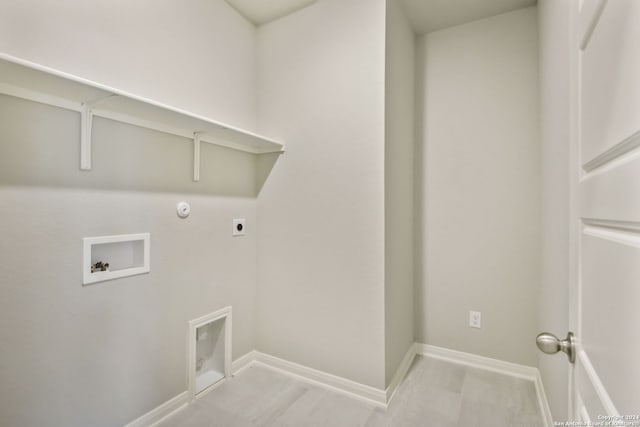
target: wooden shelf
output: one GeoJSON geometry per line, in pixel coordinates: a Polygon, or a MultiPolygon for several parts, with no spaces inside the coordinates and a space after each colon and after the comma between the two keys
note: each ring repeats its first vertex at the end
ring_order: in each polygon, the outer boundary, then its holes
{"type": "MultiPolygon", "coordinates": [[[[283,145],[278,141],[189,112],[56,70],[0,53],[0,93],[79,112],[82,116],[81,145],[81,169],[91,170],[91,125],[93,116],[97,116],[192,139],[196,145],[205,142],[255,154],[283,153],[283,145]]],[[[194,180],[198,181],[199,171],[199,146],[194,151],[194,180]]]]}

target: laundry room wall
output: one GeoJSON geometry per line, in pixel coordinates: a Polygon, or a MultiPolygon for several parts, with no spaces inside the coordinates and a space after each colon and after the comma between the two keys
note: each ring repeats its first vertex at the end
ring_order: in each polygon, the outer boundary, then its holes
{"type": "Polygon", "coordinates": [[[287,140],[287,153],[279,159],[258,199],[260,226],[258,233],[258,350],[309,367],[380,389],[384,388],[385,357],[384,350],[385,329],[384,308],[385,248],[384,229],[385,105],[385,0],[320,0],[307,8],[258,28],[258,114],[260,131],[287,140]]]}
{"type": "MultiPolygon", "coordinates": [[[[1,95],[0,100],[0,284],[0,336],[2,359],[0,366],[0,424],[27,426],[121,426],[187,390],[187,321],[231,304],[233,308],[234,359],[255,348],[256,274],[256,156],[203,143],[201,182],[192,182],[193,145],[190,140],[98,118],[94,122],[92,172],[79,171],[79,113],[1,95]],[[82,237],[150,232],[151,236],[151,270],[149,274],[82,286],[82,237]],[[232,218],[247,218],[247,236],[232,238],[232,218]],[[193,213],[184,221],[176,216],[176,202],[190,201],[193,213]]],[[[256,125],[255,28],[222,1],[189,0],[184,2],[126,1],[24,1],[0,4],[0,52],[251,130],[256,125]]]]}
{"type": "Polygon", "coordinates": [[[419,342],[531,366],[537,365],[536,334],[539,287],[540,185],[540,146],[539,142],[537,10],[534,6],[426,34],[419,38],[417,50],[419,77],[419,142],[422,155],[421,170],[416,172],[421,178],[420,206],[423,227],[420,238],[420,280],[416,285],[416,294],[419,299],[416,317],[416,337],[419,342]],[[482,312],[482,329],[469,328],[470,310],[482,312]]]}

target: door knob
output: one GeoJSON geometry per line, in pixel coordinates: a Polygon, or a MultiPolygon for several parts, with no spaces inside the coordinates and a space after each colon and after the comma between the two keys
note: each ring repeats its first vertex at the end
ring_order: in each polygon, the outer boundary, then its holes
{"type": "Polygon", "coordinates": [[[549,354],[554,354],[560,351],[562,351],[567,354],[569,360],[572,365],[575,361],[575,339],[572,332],[568,332],[566,339],[562,340],[548,332],[543,332],[538,335],[536,339],[537,347],[543,352],[549,354]]]}

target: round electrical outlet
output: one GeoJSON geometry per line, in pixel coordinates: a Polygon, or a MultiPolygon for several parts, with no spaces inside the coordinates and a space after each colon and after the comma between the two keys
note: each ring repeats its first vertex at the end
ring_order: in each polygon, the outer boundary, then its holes
{"type": "Polygon", "coordinates": [[[245,221],[247,221],[243,218],[237,218],[233,219],[233,230],[232,235],[236,237],[239,236],[244,236],[246,232],[246,226],[245,221]]]}

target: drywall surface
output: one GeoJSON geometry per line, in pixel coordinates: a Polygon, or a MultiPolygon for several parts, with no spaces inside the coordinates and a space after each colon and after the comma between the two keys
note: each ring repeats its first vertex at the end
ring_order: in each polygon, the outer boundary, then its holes
{"type": "MultiPolygon", "coordinates": [[[[41,426],[122,426],[187,389],[187,321],[228,305],[233,305],[233,354],[236,358],[255,348],[256,274],[256,196],[261,179],[256,176],[256,156],[203,143],[201,182],[192,182],[193,145],[189,140],[97,118],[93,122],[93,171],[79,172],[79,114],[5,96],[0,96],[0,214],[2,220],[0,246],[0,333],[2,360],[0,367],[0,425],[41,426]],[[151,274],[82,287],[82,237],[151,232],[151,274]],[[233,217],[247,218],[247,237],[231,238],[233,217]],[[176,216],[175,204],[183,199],[191,203],[192,215],[183,221],[176,216]]],[[[0,51],[239,126],[255,128],[255,29],[224,2],[191,0],[174,4],[143,1],[56,2],[27,0],[0,4],[0,51]]]]}
{"type": "Polygon", "coordinates": [[[2,123],[19,123],[24,126],[6,126],[2,129],[3,145],[0,160],[0,185],[66,187],[133,191],[192,193],[252,197],[257,194],[256,181],[256,156],[246,153],[206,143],[201,143],[201,180],[197,183],[193,182],[193,140],[96,117],[93,121],[92,144],[92,170],[88,172],[79,170],[79,141],[80,117],[79,113],[7,96],[1,94],[2,123]]]}
{"type": "Polygon", "coordinates": [[[385,0],[321,0],[306,8],[258,29],[259,131],[287,141],[287,153],[279,159],[258,198],[260,225],[258,232],[258,297],[260,302],[257,325],[258,350],[294,362],[378,388],[384,388],[384,126],[385,0]]]}
{"type": "Polygon", "coordinates": [[[482,19],[536,4],[536,0],[485,0],[481,1],[471,0],[439,1],[411,0],[403,0],[406,9],[409,17],[417,34],[423,34],[482,19]]]}
{"type": "Polygon", "coordinates": [[[423,157],[422,207],[424,227],[422,238],[423,281],[418,284],[422,307],[417,316],[417,340],[430,344],[532,366],[537,364],[535,341],[537,327],[539,274],[540,156],[538,137],[538,80],[536,8],[527,8],[467,24],[427,34],[421,47],[424,88],[419,96],[426,100],[422,115],[423,157]],[[482,329],[468,328],[469,310],[482,311],[482,329]]]}
{"type": "Polygon", "coordinates": [[[88,2],[81,0],[68,0],[63,3],[53,0],[22,0],[0,2],[0,51],[135,94],[207,116],[232,125],[253,129],[255,125],[255,28],[224,1],[190,0],[175,2],[159,2],[152,0],[99,0],[88,2]]]}
{"type": "MultiPolygon", "coordinates": [[[[562,337],[569,329],[569,299],[568,295],[569,275],[569,170],[570,113],[569,16],[570,3],[550,0],[541,0],[538,4],[540,73],[540,129],[542,173],[541,188],[541,278],[539,316],[539,332],[547,331],[562,337]]],[[[552,414],[556,420],[568,420],[568,365],[566,358],[552,357],[540,352],[538,356],[539,367],[552,414]]]]}
{"type": "Polygon", "coordinates": [[[226,172],[203,173],[202,180],[210,195],[189,194],[184,190],[192,186],[189,163],[192,145],[182,139],[112,122],[96,122],[94,129],[95,171],[79,172],[79,119],[75,113],[0,95],[0,233],[0,336],[2,359],[0,366],[0,426],[105,426],[124,425],[187,389],[187,321],[229,305],[233,306],[233,354],[235,359],[254,348],[256,252],[254,181],[246,172],[255,161],[252,155],[225,150],[203,150],[203,166],[215,158],[228,164],[226,172]],[[82,237],[86,237],[147,232],[151,234],[151,273],[82,287],[82,237]],[[247,218],[247,235],[241,239],[231,237],[233,217],[247,218]],[[192,208],[189,218],[181,219],[176,216],[176,202],[187,200],[192,208]],[[172,181],[163,192],[158,188],[165,180],[172,181]],[[212,181],[219,179],[230,183],[225,187],[212,181]]]}
{"type": "Polygon", "coordinates": [[[414,62],[415,38],[409,22],[398,0],[387,0],[386,36],[385,107],[385,380],[388,385],[407,351],[414,343],[413,280],[413,204],[414,106],[414,94],[415,66],[414,62]]]}

